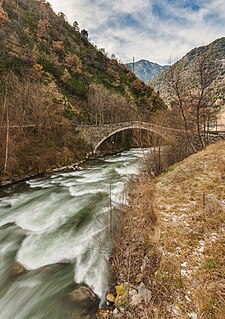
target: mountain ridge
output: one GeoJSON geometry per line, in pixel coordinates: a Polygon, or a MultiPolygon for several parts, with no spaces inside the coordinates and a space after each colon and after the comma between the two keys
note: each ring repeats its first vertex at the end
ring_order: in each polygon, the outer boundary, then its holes
{"type": "Polygon", "coordinates": [[[197,64],[199,61],[199,59],[204,57],[208,59],[208,71],[215,74],[211,77],[211,81],[208,86],[214,91],[215,99],[220,98],[225,99],[225,80],[224,76],[225,72],[225,37],[221,38],[217,39],[207,45],[198,47],[193,49],[188,52],[179,60],[171,66],[155,77],[154,77],[150,83],[152,84],[155,90],[159,92],[161,97],[166,101],[169,97],[169,89],[168,84],[166,80],[172,67],[175,67],[180,70],[180,74],[184,81],[187,81],[186,85],[190,84],[190,76],[195,74],[197,64]]]}
{"type": "Polygon", "coordinates": [[[150,81],[157,75],[162,72],[162,71],[168,67],[168,65],[161,65],[157,63],[153,62],[150,61],[145,59],[141,59],[133,63],[133,61],[125,64],[132,72],[134,68],[134,73],[135,73],[137,77],[146,83],[150,81]]]}

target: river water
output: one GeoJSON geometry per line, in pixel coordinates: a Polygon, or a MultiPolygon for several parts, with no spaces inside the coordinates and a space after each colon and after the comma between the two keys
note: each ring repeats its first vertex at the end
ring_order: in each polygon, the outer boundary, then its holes
{"type": "Polygon", "coordinates": [[[104,295],[110,281],[108,262],[110,250],[109,228],[113,210],[122,213],[121,205],[127,204],[126,189],[128,182],[138,174],[143,164],[143,150],[135,149],[119,154],[94,161],[86,164],[82,170],[58,174],[42,178],[35,179],[0,190],[0,319],[72,319],[95,318],[95,313],[99,303],[91,308],[86,305],[76,305],[67,298],[69,293],[85,284],[89,286],[98,295],[99,299],[104,299],[104,295]],[[18,275],[13,271],[17,262],[24,266],[28,270],[18,275]]]}

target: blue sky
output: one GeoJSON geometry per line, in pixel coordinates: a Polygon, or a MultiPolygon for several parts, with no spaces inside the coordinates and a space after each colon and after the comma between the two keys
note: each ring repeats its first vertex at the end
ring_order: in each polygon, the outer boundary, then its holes
{"type": "Polygon", "coordinates": [[[88,31],[90,41],[95,44],[100,48],[104,48],[110,55],[115,54],[117,58],[123,62],[130,62],[134,56],[136,61],[141,59],[145,59],[162,64],[166,64],[176,61],[193,48],[207,44],[218,38],[225,36],[225,0],[116,0],[48,0],[51,4],[56,12],[64,12],[70,24],[77,20],[80,28],[88,31]]]}

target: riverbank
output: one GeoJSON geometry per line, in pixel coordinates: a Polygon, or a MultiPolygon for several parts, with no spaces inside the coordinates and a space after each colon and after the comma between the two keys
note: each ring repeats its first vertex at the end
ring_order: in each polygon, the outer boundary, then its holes
{"type": "Polygon", "coordinates": [[[50,175],[54,173],[65,172],[80,170],[82,169],[81,165],[85,163],[88,160],[95,159],[93,158],[100,157],[114,155],[129,149],[123,149],[115,146],[111,149],[108,143],[105,151],[101,150],[98,154],[94,154],[90,151],[82,154],[82,153],[79,154],[79,158],[76,162],[72,161],[71,162],[66,164],[67,165],[53,165],[50,167],[47,166],[45,169],[31,170],[27,170],[27,172],[20,175],[18,175],[0,176],[0,188],[2,187],[6,187],[16,183],[23,182],[28,180],[34,178],[42,177],[50,175]]]}
{"type": "Polygon", "coordinates": [[[50,175],[54,173],[65,172],[80,170],[82,169],[81,166],[89,157],[86,154],[86,157],[82,160],[79,161],[75,163],[71,163],[70,165],[55,167],[55,166],[42,171],[35,172],[28,174],[20,176],[4,177],[0,177],[0,187],[4,187],[9,186],[13,184],[26,181],[30,179],[35,178],[42,177],[50,175]]]}
{"type": "Polygon", "coordinates": [[[117,279],[116,291],[115,308],[110,315],[114,318],[153,318],[151,319],[162,318],[222,319],[225,311],[224,284],[224,263],[223,256],[225,252],[224,246],[225,190],[225,142],[219,142],[171,167],[153,181],[145,176],[138,181],[135,189],[131,196],[131,205],[123,221],[121,234],[116,242],[115,249],[112,260],[112,267],[117,279]]]}

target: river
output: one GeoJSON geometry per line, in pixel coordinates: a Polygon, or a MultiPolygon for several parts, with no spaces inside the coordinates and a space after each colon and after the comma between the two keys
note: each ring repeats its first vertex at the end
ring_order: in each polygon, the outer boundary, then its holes
{"type": "Polygon", "coordinates": [[[97,294],[100,299],[104,299],[104,295],[111,280],[109,271],[108,262],[110,252],[109,227],[113,210],[122,213],[120,206],[127,203],[126,189],[128,182],[138,174],[143,164],[143,151],[138,148],[116,155],[86,163],[83,170],[57,174],[42,178],[38,178],[6,188],[0,190],[0,319],[75,319],[94,318],[99,302],[95,306],[90,308],[85,305],[75,305],[67,298],[68,294],[82,285],[86,284],[97,294]],[[13,271],[16,261],[28,269],[19,275],[13,271]]]}

